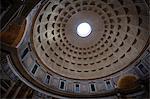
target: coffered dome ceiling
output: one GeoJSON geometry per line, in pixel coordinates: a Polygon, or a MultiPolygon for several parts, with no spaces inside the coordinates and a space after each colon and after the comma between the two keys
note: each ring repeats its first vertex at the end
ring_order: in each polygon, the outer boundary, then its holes
{"type": "Polygon", "coordinates": [[[104,77],[110,75],[123,69],[131,64],[140,54],[143,50],[148,40],[149,36],[148,31],[149,31],[148,24],[148,13],[145,3],[134,3],[134,0],[124,0],[124,2],[121,0],[55,0],[47,2],[40,11],[36,19],[34,24],[32,37],[33,45],[35,52],[38,57],[44,68],[66,77],[77,79],[91,79],[104,77]],[[80,37],[77,33],[77,27],[80,23],[84,23],[84,22],[88,23],[91,27],[92,31],[87,37],[80,37]]]}

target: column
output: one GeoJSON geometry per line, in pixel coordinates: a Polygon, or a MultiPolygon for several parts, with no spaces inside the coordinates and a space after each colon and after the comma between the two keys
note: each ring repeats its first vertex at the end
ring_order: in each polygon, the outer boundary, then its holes
{"type": "Polygon", "coordinates": [[[23,85],[23,83],[21,83],[21,84],[17,89],[12,97],[12,99],[15,99],[18,94],[20,90],[23,85]]]}
{"type": "Polygon", "coordinates": [[[17,82],[13,82],[11,86],[8,90],[4,97],[5,98],[6,98],[16,83],[17,82]]]}
{"type": "Polygon", "coordinates": [[[30,90],[30,88],[28,88],[22,98],[26,98],[30,90]]]}

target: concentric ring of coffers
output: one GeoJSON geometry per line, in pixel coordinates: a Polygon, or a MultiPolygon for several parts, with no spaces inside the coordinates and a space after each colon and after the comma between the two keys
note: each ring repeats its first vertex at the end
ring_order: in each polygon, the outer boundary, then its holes
{"type": "Polygon", "coordinates": [[[33,42],[35,50],[42,63],[47,70],[51,70],[63,76],[76,79],[91,79],[103,77],[107,76],[119,71],[124,68],[128,66],[131,62],[135,60],[142,51],[146,44],[149,36],[148,31],[147,18],[144,14],[143,9],[146,9],[143,4],[139,5],[135,4],[132,0],[128,0],[123,3],[117,0],[113,2],[105,0],[99,1],[101,0],[82,0],[84,1],[78,0],[61,0],[61,2],[54,1],[52,2],[48,2],[42,9],[38,15],[34,25],[33,34],[33,42]],[[76,28],[78,23],[86,22],[89,23],[92,29],[92,33],[88,36],[84,38],[80,38],[76,33],[76,28]]]}

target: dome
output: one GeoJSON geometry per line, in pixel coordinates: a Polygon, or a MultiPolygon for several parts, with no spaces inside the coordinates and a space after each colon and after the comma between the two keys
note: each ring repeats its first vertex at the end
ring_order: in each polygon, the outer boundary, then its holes
{"type": "Polygon", "coordinates": [[[0,43],[2,46],[0,52],[2,52],[0,62],[1,66],[2,84],[0,82],[0,88],[2,91],[2,98],[38,98],[46,99],[49,98],[56,98],[60,99],[69,98],[107,98],[111,99],[122,98],[149,98],[147,86],[149,86],[149,82],[150,54],[150,47],[149,8],[149,4],[148,0],[27,0],[19,1],[3,0],[2,5],[2,11],[0,20],[2,24],[0,27],[1,35],[0,43]]]}
{"type": "Polygon", "coordinates": [[[67,1],[63,0],[58,2],[47,2],[43,7],[39,13],[35,21],[33,29],[33,33],[32,38],[33,46],[38,57],[44,68],[46,68],[49,70],[61,75],[65,77],[77,79],[92,79],[105,77],[112,74],[117,72],[127,67],[131,63],[139,56],[146,44],[148,39],[147,32],[148,27],[145,22],[143,18],[139,15],[142,9],[132,1],[127,1],[125,5],[119,0],[114,2],[112,1],[110,2],[106,0],[102,1],[96,0],[87,0],[89,1],[81,0],[73,0],[67,1]],[[77,32],[78,25],[82,23],[88,23],[92,30],[89,30],[89,34],[84,37],[80,37],[77,32]],[[132,5],[127,4],[132,4],[132,5]]]}

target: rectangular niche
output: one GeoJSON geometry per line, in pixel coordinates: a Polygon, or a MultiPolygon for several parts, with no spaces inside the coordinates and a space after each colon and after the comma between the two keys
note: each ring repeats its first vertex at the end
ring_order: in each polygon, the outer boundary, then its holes
{"type": "Polygon", "coordinates": [[[35,74],[38,68],[38,65],[35,64],[31,71],[32,74],[35,74]]]}
{"type": "Polygon", "coordinates": [[[44,81],[46,83],[44,84],[49,84],[51,79],[51,76],[48,74],[47,74],[44,81]]]}
{"type": "Polygon", "coordinates": [[[138,68],[138,69],[143,76],[144,74],[144,76],[148,74],[149,71],[148,70],[146,67],[147,66],[145,66],[141,63],[137,66],[138,68]]]}
{"type": "Polygon", "coordinates": [[[96,84],[95,83],[91,83],[89,84],[90,90],[90,92],[95,92],[96,90],[96,84]]]}
{"type": "Polygon", "coordinates": [[[112,90],[113,88],[113,86],[111,80],[107,80],[106,79],[105,84],[107,90],[112,90]]]}
{"type": "Polygon", "coordinates": [[[150,64],[149,66],[150,62],[150,53],[149,52],[145,53],[148,54],[144,57],[143,61],[145,61],[145,63],[146,63],[148,68],[150,68],[150,64]]]}
{"type": "Polygon", "coordinates": [[[74,86],[74,92],[79,93],[80,93],[80,84],[79,83],[75,83],[74,86]]]}
{"type": "Polygon", "coordinates": [[[29,51],[27,47],[23,52],[22,54],[21,52],[21,59],[22,59],[26,56],[29,51]]]}
{"type": "Polygon", "coordinates": [[[65,80],[60,80],[59,87],[59,89],[64,90],[65,90],[65,86],[66,82],[65,80]]]}

